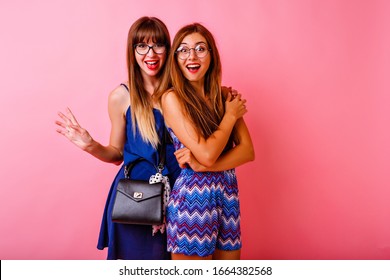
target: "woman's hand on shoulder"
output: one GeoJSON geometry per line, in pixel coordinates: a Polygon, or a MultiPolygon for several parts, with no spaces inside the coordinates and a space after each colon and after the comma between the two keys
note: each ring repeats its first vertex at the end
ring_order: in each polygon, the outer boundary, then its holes
{"type": "Polygon", "coordinates": [[[235,89],[230,86],[229,87],[225,86],[223,86],[221,87],[222,91],[222,94],[225,100],[226,99],[227,99],[229,92],[232,95],[233,99],[240,93],[235,89]]]}
{"type": "Polygon", "coordinates": [[[225,106],[225,115],[230,115],[236,119],[234,120],[237,120],[242,117],[247,113],[246,104],[245,106],[246,101],[247,100],[242,98],[241,94],[240,94],[236,92],[228,92],[226,97],[225,106]]]}

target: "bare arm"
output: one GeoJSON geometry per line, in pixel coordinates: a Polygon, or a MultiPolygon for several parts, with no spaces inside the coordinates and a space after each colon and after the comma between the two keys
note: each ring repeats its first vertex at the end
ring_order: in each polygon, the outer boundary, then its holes
{"type": "Polygon", "coordinates": [[[74,144],[83,150],[89,153],[95,157],[105,162],[113,163],[119,165],[123,160],[123,149],[125,141],[126,129],[126,124],[125,115],[129,102],[128,92],[124,88],[120,86],[110,93],[108,103],[108,110],[111,123],[111,129],[109,145],[105,146],[94,140],[85,128],[81,127],[74,115],[68,107],[65,114],[59,112],[58,114],[62,121],[56,121],[58,133],[63,135],[74,144]]]}
{"type": "Polygon", "coordinates": [[[227,152],[220,156],[216,162],[212,166],[208,167],[204,166],[198,162],[194,156],[188,148],[184,148],[179,150],[174,153],[178,161],[179,165],[183,168],[187,164],[195,171],[199,172],[212,171],[222,171],[234,168],[243,164],[250,161],[253,161],[255,157],[255,154],[251,138],[248,130],[243,118],[240,118],[237,122],[235,126],[239,142],[236,146],[227,152]]]}
{"type": "Polygon", "coordinates": [[[207,167],[212,166],[218,158],[226,145],[236,121],[246,113],[245,100],[241,100],[240,97],[232,99],[230,93],[225,104],[225,114],[218,128],[211,136],[206,139],[202,136],[197,134],[197,132],[193,124],[184,113],[178,98],[174,92],[170,91],[165,94],[162,99],[162,109],[164,113],[164,117],[165,121],[179,139],[193,154],[199,162],[201,164],[207,167]]]}

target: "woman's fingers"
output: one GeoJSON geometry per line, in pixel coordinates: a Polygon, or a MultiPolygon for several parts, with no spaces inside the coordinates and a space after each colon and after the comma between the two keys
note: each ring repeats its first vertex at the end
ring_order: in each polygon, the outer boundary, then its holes
{"type": "Polygon", "coordinates": [[[72,112],[68,106],[66,110],[70,120],[73,125],[78,125],[79,127],[79,124],[77,120],[72,112]]]}
{"type": "Polygon", "coordinates": [[[188,165],[191,161],[191,153],[189,149],[187,148],[183,148],[178,150],[174,153],[174,154],[177,160],[179,165],[181,168],[185,168],[187,163],[188,165]]]}
{"type": "Polygon", "coordinates": [[[70,125],[69,128],[72,129],[80,134],[81,134],[85,133],[85,129],[84,129],[78,125],[70,125]]]}
{"type": "Polygon", "coordinates": [[[61,112],[58,112],[58,116],[66,123],[70,123],[70,119],[61,112]]]}
{"type": "Polygon", "coordinates": [[[55,121],[55,124],[65,129],[66,129],[66,125],[63,123],[59,121],[55,121]]]}

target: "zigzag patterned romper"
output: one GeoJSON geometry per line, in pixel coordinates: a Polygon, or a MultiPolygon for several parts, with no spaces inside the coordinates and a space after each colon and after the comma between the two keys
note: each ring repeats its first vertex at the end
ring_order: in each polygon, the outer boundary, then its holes
{"type": "MultiPolygon", "coordinates": [[[[213,254],[215,248],[222,250],[236,250],[241,248],[240,215],[237,180],[234,169],[221,172],[196,172],[188,167],[182,170],[171,191],[171,195],[167,209],[167,221],[168,251],[174,253],[181,253],[187,255],[207,256],[213,254]]],[[[170,128],[167,129],[172,137],[175,149],[176,150],[184,147],[170,128]]]]}

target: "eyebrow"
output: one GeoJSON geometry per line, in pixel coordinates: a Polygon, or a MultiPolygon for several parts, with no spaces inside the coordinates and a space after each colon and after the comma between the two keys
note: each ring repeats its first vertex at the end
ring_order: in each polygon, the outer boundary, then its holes
{"type": "MultiPolygon", "coordinates": [[[[207,45],[207,43],[203,41],[198,41],[200,42],[196,42],[195,45],[201,44],[202,43],[206,45],[207,45]]],[[[183,42],[181,43],[179,44],[181,45],[183,44],[188,45],[188,43],[183,42]]]]}

